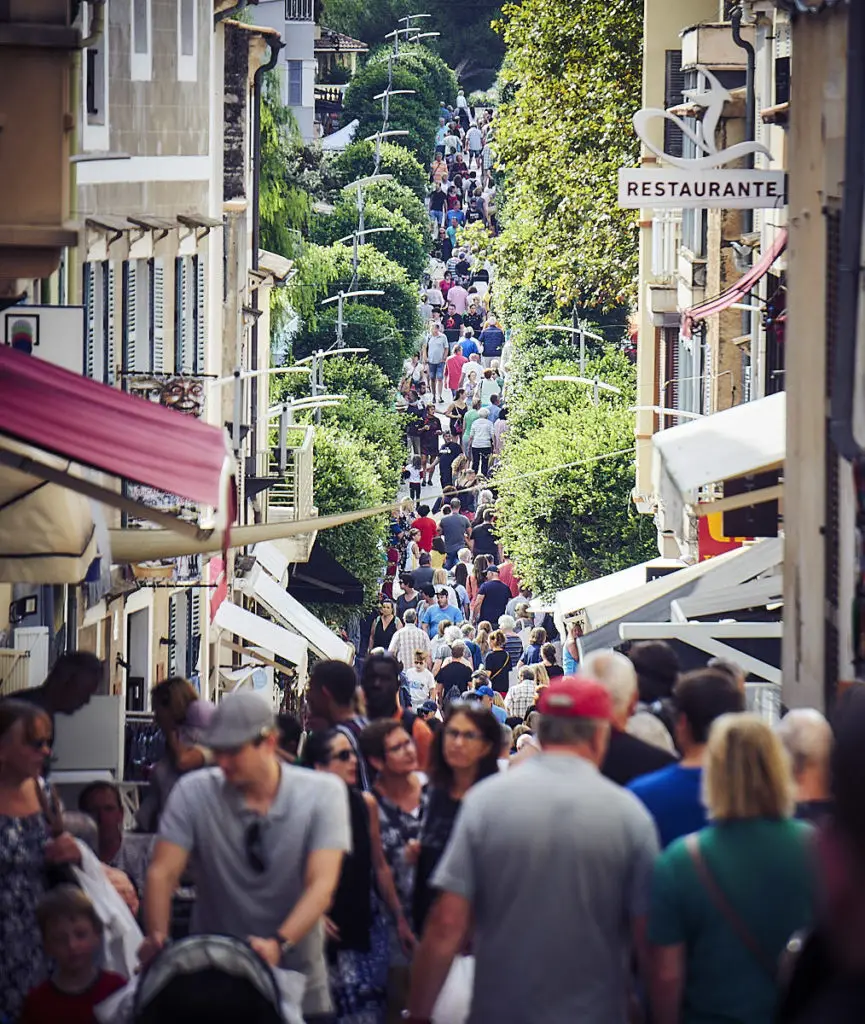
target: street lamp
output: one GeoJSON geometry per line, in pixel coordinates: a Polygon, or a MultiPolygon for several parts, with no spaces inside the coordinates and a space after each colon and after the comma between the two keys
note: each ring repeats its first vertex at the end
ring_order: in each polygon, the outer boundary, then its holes
{"type": "Polygon", "coordinates": [[[343,191],[353,190],[357,190],[358,229],[358,233],[360,237],[360,244],[364,244],[364,206],[365,202],[364,191],[369,185],[384,181],[393,180],[393,174],[380,174],[376,172],[373,175],[358,179],[349,183],[343,187],[343,191]]]}
{"type": "Polygon", "coordinates": [[[343,292],[341,289],[337,294],[322,301],[320,305],[326,305],[336,301],[338,309],[336,331],[336,339],[335,348],[340,349],[342,345],[344,323],[343,318],[344,300],[350,298],[368,296],[381,296],[385,294],[383,290],[358,290],[343,292]]]}
{"type": "Polygon", "coordinates": [[[639,405],[641,406],[630,407],[628,411],[633,412],[650,411],[660,416],[672,416],[679,417],[683,419],[693,420],[705,418],[703,414],[655,405],[639,405]]]}
{"type": "Polygon", "coordinates": [[[582,376],[560,375],[546,375],[543,379],[548,382],[564,382],[577,383],[593,387],[593,404],[598,407],[600,397],[599,392],[602,390],[621,395],[622,393],[621,389],[615,386],[602,381],[598,377],[588,378],[582,376]]]}
{"type": "Polygon", "coordinates": [[[294,424],[294,411],[315,410],[316,422],[320,422],[320,409],[337,406],[347,399],[347,395],[321,395],[311,397],[286,400],[268,409],[268,421],[279,418],[279,437],[278,441],[279,455],[279,469],[280,475],[284,476],[287,470],[287,436],[288,428],[294,424]]]}
{"type": "MultiPolygon", "coordinates": [[[[408,130],[385,130],[388,123],[389,111],[389,105],[384,111],[383,130],[366,137],[364,141],[375,141],[374,174],[378,174],[381,160],[381,140],[385,138],[398,137],[404,137],[409,135],[408,130]]],[[[387,104],[389,104],[389,95],[414,94],[414,90],[397,90],[391,91],[389,90],[380,95],[386,97],[387,104]]]]}
{"type": "MultiPolygon", "coordinates": [[[[303,366],[309,362],[310,383],[313,398],[321,397],[324,390],[323,371],[324,360],[329,356],[357,354],[366,354],[369,350],[365,348],[334,348],[327,350],[320,349],[311,355],[297,361],[296,365],[303,366]]],[[[316,425],[321,422],[320,409],[315,409],[315,416],[316,425]]]]}
{"type": "MultiPolygon", "coordinates": [[[[358,250],[360,235],[360,231],[355,231],[350,234],[336,240],[337,244],[344,244],[352,241],[352,268],[353,270],[350,288],[354,288],[357,283],[359,260],[359,254],[358,250]]],[[[364,236],[373,233],[385,233],[394,231],[394,228],[389,226],[384,226],[373,228],[364,228],[364,236]]]]}
{"type": "Polygon", "coordinates": [[[538,324],[535,329],[546,331],[560,331],[572,334],[578,335],[580,339],[580,354],[579,358],[581,375],[585,373],[585,361],[586,349],[585,338],[587,337],[602,343],[606,342],[603,337],[586,330],[582,324],[576,324],[572,326],[549,324],[538,324]]]}

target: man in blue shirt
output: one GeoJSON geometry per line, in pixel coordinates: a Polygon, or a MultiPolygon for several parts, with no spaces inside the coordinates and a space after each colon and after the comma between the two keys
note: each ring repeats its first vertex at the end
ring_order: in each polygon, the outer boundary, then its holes
{"type": "Polygon", "coordinates": [[[436,595],[436,603],[424,609],[420,615],[419,620],[421,624],[431,636],[435,636],[439,622],[447,619],[453,624],[461,623],[464,618],[459,608],[449,604],[449,592],[445,589],[439,589],[436,595]]]}
{"type": "Polygon", "coordinates": [[[475,692],[483,698],[483,703],[486,708],[492,712],[494,716],[500,724],[505,724],[507,717],[507,713],[505,709],[496,705],[494,700],[495,696],[495,691],[489,686],[484,685],[478,688],[475,692]]]}
{"type": "Polygon", "coordinates": [[[500,358],[505,341],[504,332],[494,317],[491,317],[482,331],[479,340],[482,348],[483,364],[485,368],[489,367],[493,358],[500,358]]]}
{"type": "Polygon", "coordinates": [[[675,731],[677,744],[682,753],[682,760],[661,770],[636,778],[627,786],[644,804],[655,819],[662,847],[668,846],[673,840],[701,829],[706,825],[705,809],[701,799],[702,770],[706,746],[711,725],[720,715],[744,711],[744,696],[729,674],[715,669],[702,669],[683,674],[675,686],[674,695],[677,711],[675,731]]]}
{"type": "Polygon", "coordinates": [[[468,360],[473,354],[478,355],[480,354],[477,342],[474,337],[474,332],[472,328],[466,328],[465,336],[459,344],[461,350],[464,357],[468,360]]]}

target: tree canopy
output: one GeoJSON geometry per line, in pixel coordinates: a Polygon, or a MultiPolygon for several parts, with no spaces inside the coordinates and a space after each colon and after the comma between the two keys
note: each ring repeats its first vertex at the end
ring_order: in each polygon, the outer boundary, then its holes
{"type": "MultiPolygon", "coordinates": [[[[380,153],[381,157],[379,171],[393,175],[397,182],[409,188],[420,200],[426,195],[429,173],[416,157],[404,147],[384,140],[381,143],[380,153]]],[[[374,169],[375,146],[373,142],[362,139],[351,144],[332,161],[332,171],[341,186],[372,174],[374,169]]]]}

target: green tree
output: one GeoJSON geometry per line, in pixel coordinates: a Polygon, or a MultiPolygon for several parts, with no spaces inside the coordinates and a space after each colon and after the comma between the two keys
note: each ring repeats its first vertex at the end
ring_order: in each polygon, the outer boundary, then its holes
{"type": "MultiPolygon", "coordinates": [[[[332,356],[326,359],[324,366],[324,380],[328,393],[341,394],[355,391],[369,397],[379,404],[390,408],[393,404],[393,385],[381,369],[364,357],[352,356],[346,357],[332,356]]],[[[271,402],[280,402],[285,396],[306,397],[311,394],[308,377],[293,374],[273,378],[271,389],[271,402]]]]}
{"type": "Polygon", "coordinates": [[[505,201],[499,219],[504,228],[495,248],[500,272],[514,286],[537,292],[552,291],[558,304],[608,309],[631,299],[638,261],[635,215],[617,208],[617,168],[635,164],[639,146],[630,120],[641,99],[643,0],[525,0],[504,6],[503,36],[508,49],[500,80],[502,103],[496,116],[496,160],[506,166],[505,201]]]}
{"type": "MultiPolygon", "coordinates": [[[[323,426],[317,430],[314,445],[314,499],[320,515],[338,514],[383,504],[391,497],[392,491],[387,491],[375,467],[378,456],[375,449],[363,440],[352,436],[335,427],[323,426]]],[[[323,547],[362,583],[364,588],[364,610],[369,610],[375,602],[385,561],[386,516],[368,518],[322,531],[319,535],[323,547]]],[[[314,609],[321,617],[344,621],[347,609],[338,605],[324,605],[314,609]]]]}
{"type": "Polygon", "coordinates": [[[281,102],[278,73],[270,71],[265,76],[261,107],[261,157],[259,210],[262,247],[285,256],[292,256],[297,252],[300,233],[307,228],[312,206],[309,193],[291,181],[288,171],[294,152],[300,145],[299,132],[291,111],[281,102]]]}
{"type": "Polygon", "coordinates": [[[514,560],[520,576],[537,592],[550,593],[649,559],[657,552],[654,524],[634,511],[630,498],[633,482],[633,417],[624,405],[613,409],[573,404],[571,408],[552,412],[541,426],[525,431],[510,431],[497,475],[497,528],[504,546],[514,560]]]}
{"type": "MultiPolygon", "coordinates": [[[[440,55],[428,47],[420,44],[400,44],[398,61],[399,67],[405,69],[428,83],[438,102],[444,102],[450,105],[455,104],[458,87],[457,77],[451,67],[444,61],[440,55]]],[[[387,64],[388,56],[392,51],[392,46],[381,46],[373,51],[368,58],[368,64],[387,64]]],[[[438,106],[437,102],[434,112],[437,116],[438,106]]]]}
{"type": "MultiPolygon", "coordinates": [[[[435,132],[438,122],[438,99],[426,81],[395,62],[393,69],[393,89],[413,90],[414,95],[392,96],[389,109],[389,128],[408,132],[407,136],[398,140],[423,164],[430,160],[435,141],[435,132]]],[[[342,121],[343,125],[358,119],[357,137],[364,138],[380,130],[382,123],[382,103],[373,97],[383,92],[388,86],[388,66],[383,63],[370,63],[356,73],[344,95],[342,121]]]]}
{"type": "MultiPolygon", "coordinates": [[[[392,174],[398,183],[407,187],[421,199],[426,195],[429,174],[424,165],[405,147],[383,140],[381,146],[380,173],[392,174]]],[[[375,146],[373,142],[362,139],[351,144],[333,160],[332,169],[341,186],[372,174],[374,170],[375,146]]]]}
{"type": "MultiPolygon", "coordinates": [[[[298,263],[298,272],[288,287],[289,299],[306,329],[314,329],[323,313],[320,303],[325,298],[336,294],[339,289],[348,290],[352,275],[351,250],[344,245],[324,246],[309,244],[304,249],[303,257],[298,263]]],[[[370,244],[359,247],[358,289],[383,289],[384,296],[369,296],[364,303],[391,312],[400,332],[413,342],[419,334],[421,326],[417,298],[417,287],[403,268],[389,259],[370,244]]],[[[350,310],[352,300],[347,300],[346,311],[350,310]]]]}
{"type": "MultiPolygon", "coordinates": [[[[404,361],[411,350],[411,344],[397,328],[397,324],[392,314],[388,311],[356,302],[350,302],[345,305],[344,318],[343,345],[348,348],[368,348],[368,360],[386,374],[391,387],[399,381],[404,361]]],[[[334,344],[336,333],[336,311],[329,307],[316,319],[315,326],[301,331],[293,340],[292,348],[294,359],[301,359],[320,349],[327,350],[334,344]]]]}
{"type": "MultiPolygon", "coordinates": [[[[366,235],[367,243],[404,268],[411,280],[418,280],[429,263],[428,233],[408,220],[401,211],[391,209],[384,203],[375,199],[366,199],[364,214],[366,228],[387,227],[392,230],[385,232],[374,232],[366,235]]],[[[312,238],[318,244],[328,245],[356,231],[358,218],[356,202],[353,195],[342,193],[331,214],[313,219],[312,238]]]]}

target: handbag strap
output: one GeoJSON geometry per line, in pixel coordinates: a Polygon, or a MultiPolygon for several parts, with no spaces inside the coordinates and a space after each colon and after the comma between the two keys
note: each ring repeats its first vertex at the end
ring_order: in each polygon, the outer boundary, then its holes
{"type": "Polygon", "coordinates": [[[686,847],[699,877],[713,904],[742,943],[773,982],[777,982],[778,966],[754,937],[742,918],[734,908],[709,869],[700,847],[699,833],[692,833],[685,838],[686,847]]]}

